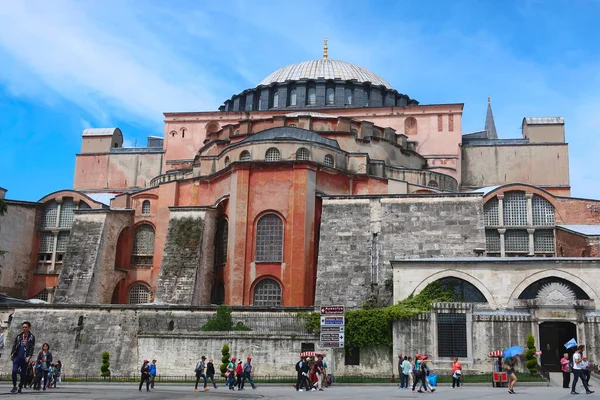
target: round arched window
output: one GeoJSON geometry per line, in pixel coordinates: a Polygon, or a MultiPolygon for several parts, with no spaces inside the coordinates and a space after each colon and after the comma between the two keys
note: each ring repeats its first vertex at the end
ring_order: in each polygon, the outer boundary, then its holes
{"type": "Polygon", "coordinates": [[[228,166],[230,163],[230,158],[227,156],[226,155],[224,162],[225,166],[228,166]]]}
{"type": "Polygon", "coordinates": [[[240,155],[240,161],[249,161],[251,160],[251,156],[249,152],[247,151],[243,151],[240,155]]]}
{"type": "Polygon", "coordinates": [[[142,213],[143,215],[147,215],[150,214],[150,201],[148,200],[144,200],[142,204],[142,213]]]}
{"type": "Polygon", "coordinates": [[[276,307],[281,305],[282,292],[281,287],[278,282],[273,279],[262,279],[256,286],[254,290],[254,294],[253,303],[254,306],[271,307],[276,307]]]}
{"type": "Polygon", "coordinates": [[[309,153],[308,149],[304,148],[301,148],[297,150],[296,155],[296,159],[300,161],[304,161],[309,160],[309,153]]]}
{"type": "Polygon", "coordinates": [[[151,291],[149,287],[145,284],[141,283],[137,283],[131,287],[129,291],[128,302],[130,304],[139,304],[148,303],[150,300],[151,291]]]}
{"type": "Polygon", "coordinates": [[[327,155],[324,157],[324,161],[323,163],[326,167],[333,168],[334,166],[334,160],[332,156],[331,155],[327,155]]]}
{"type": "Polygon", "coordinates": [[[265,157],[265,161],[272,162],[281,160],[281,156],[279,150],[276,148],[269,148],[266,153],[265,157]]]}

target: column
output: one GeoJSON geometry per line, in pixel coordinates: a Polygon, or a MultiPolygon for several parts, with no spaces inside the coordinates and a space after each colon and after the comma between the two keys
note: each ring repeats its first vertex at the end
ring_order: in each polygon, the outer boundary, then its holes
{"type": "Polygon", "coordinates": [[[534,235],[535,229],[527,229],[527,231],[529,235],[529,256],[533,256],[535,255],[534,248],[534,235]]]}
{"type": "Polygon", "coordinates": [[[497,194],[498,204],[498,216],[499,224],[500,226],[504,226],[503,209],[503,202],[504,196],[503,194],[499,194],[498,196],[497,194]]]}
{"type": "Polygon", "coordinates": [[[527,221],[527,225],[529,226],[533,226],[533,211],[532,202],[533,194],[531,193],[526,193],[525,195],[526,199],[527,221]]]}
{"type": "Polygon", "coordinates": [[[500,250],[501,254],[500,255],[501,257],[505,257],[505,237],[504,235],[506,231],[506,229],[498,229],[498,231],[500,235],[500,250]]]}

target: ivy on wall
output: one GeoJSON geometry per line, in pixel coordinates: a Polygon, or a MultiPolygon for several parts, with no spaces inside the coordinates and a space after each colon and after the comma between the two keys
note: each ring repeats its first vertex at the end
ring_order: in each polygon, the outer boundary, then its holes
{"type": "MultiPolygon", "coordinates": [[[[391,348],[393,344],[392,330],[394,321],[410,319],[431,310],[434,302],[451,302],[456,300],[451,287],[442,288],[439,283],[435,282],[430,284],[417,295],[412,295],[394,305],[383,308],[367,308],[345,312],[345,346],[350,349],[363,348],[379,346],[386,346],[391,348]]],[[[319,312],[308,313],[304,312],[297,315],[304,320],[305,329],[310,333],[319,334],[320,330],[320,316],[319,312]]]]}

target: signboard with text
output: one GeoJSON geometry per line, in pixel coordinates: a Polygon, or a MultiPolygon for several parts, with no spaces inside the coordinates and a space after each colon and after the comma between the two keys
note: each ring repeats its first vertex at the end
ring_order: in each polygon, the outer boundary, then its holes
{"type": "Polygon", "coordinates": [[[344,306],[321,306],[321,324],[320,343],[322,348],[344,348],[345,326],[344,312],[345,310],[344,306]]]}

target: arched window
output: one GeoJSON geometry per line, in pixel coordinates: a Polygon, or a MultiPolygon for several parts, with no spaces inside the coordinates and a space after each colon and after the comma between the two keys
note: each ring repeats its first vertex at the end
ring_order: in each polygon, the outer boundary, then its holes
{"type": "Polygon", "coordinates": [[[276,90],[273,95],[273,107],[278,107],[279,105],[279,92],[280,91],[276,90]]]}
{"type": "Polygon", "coordinates": [[[454,296],[454,300],[458,302],[476,302],[485,303],[487,300],[480,290],[468,281],[459,278],[451,277],[445,277],[434,282],[439,284],[442,290],[447,291],[451,291],[454,296]]]}
{"type": "Polygon", "coordinates": [[[45,205],[42,215],[40,224],[40,228],[52,228],[56,227],[57,220],[58,214],[58,205],[55,201],[51,201],[45,205]]]}
{"type": "Polygon", "coordinates": [[[135,231],[132,258],[132,265],[144,265],[151,266],[153,262],[154,242],[155,233],[153,227],[147,224],[144,224],[137,227],[135,231]]]}
{"type": "Polygon", "coordinates": [[[249,152],[247,151],[243,151],[240,155],[240,161],[249,161],[251,160],[251,156],[249,152]]]}
{"type": "Polygon", "coordinates": [[[292,106],[296,106],[297,104],[297,90],[296,88],[292,88],[290,92],[290,96],[289,105],[292,106]]]}
{"type": "Polygon", "coordinates": [[[171,137],[173,137],[178,134],[177,133],[176,131],[171,131],[170,133],[171,137]]]}
{"type": "Polygon", "coordinates": [[[142,214],[145,215],[149,215],[150,213],[150,201],[148,200],[144,200],[142,204],[142,214]]]}
{"type": "Polygon", "coordinates": [[[145,284],[141,283],[134,284],[129,290],[128,301],[129,304],[138,304],[149,303],[151,295],[151,291],[149,287],[145,284]]]}
{"type": "Polygon", "coordinates": [[[484,226],[496,226],[500,225],[499,220],[499,214],[498,210],[499,204],[497,197],[494,197],[484,204],[484,226]]]}
{"type": "Polygon", "coordinates": [[[256,241],[256,249],[255,260],[259,262],[283,262],[283,223],[280,217],[275,214],[266,214],[260,218],[257,224],[256,241]]]}
{"type": "Polygon", "coordinates": [[[315,105],[316,103],[316,89],[313,87],[312,87],[308,89],[307,104],[310,105],[315,105]]]}
{"type": "Polygon", "coordinates": [[[230,163],[230,159],[229,156],[226,156],[224,160],[225,167],[226,165],[227,167],[230,163]]]}
{"type": "Polygon", "coordinates": [[[266,153],[265,157],[265,161],[272,162],[281,160],[281,156],[279,150],[276,148],[269,148],[266,153]]]}
{"type": "Polygon", "coordinates": [[[309,160],[309,150],[305,148],[301,148],[297,150],[296,155],[296,160],[304,161],[309,160]]]}
{"type": "Polygon", "coordinates": [[[278,282],[272,279],[263,279],[255,286],[254,293],[253,304],[254,306],[269,307],[276,307],[281,305],[282,292],[281,287],[278,282]]]}
{"type": "Polygon", "coordinates": [[[438,183],[434,180],[430,180],[427,185],[428,186],[434,188],[438,188],[438,183]]]}
{"type": "Polygon", "coordinates": [[[413,117],[407,117],[404,123],[405,133],[407,135],[415,135],[418,133],[417,126],[417,120],[413,117]]]}
{"type": "Polygon", "coordinates": [[[524,192],[520,191],[514,191],[504,193],[503,208],[504,226],[527,226],[527,200],[524,192]]]}
{"type": "Polygon", "coordinates": [[[334,89],[332,88],[327,88],[326,91],[326,104],[329,105],[334,105],[334,100],[335,98],[334,93],[334,89]]]}
{"type": "Polygon", "coordinates": [[[228,241],[228,222],[226,218],[222,218],[219,223],[216,234],[215,247],[215,266],[221,266],[225,265],[227,261],[228,241]]]}
{"type": "Polygon", "coordinates": [[[353,97],[352,91],[350,88],[346,88],[345,91],[345,105],[352,105],[352,95],[353,97]]]}
{"type": "Polygon", "coordinates": [[[330,155],[326,155],[324,158],[324,162],[323,162],[326,167],[333,168],[334,166],[334,160],[332,156],[330,155]]]}
{"type": "Polygon", "coordinates": [[[59,222],[59,227],[64,228],[68,228],[72,227],[74,219],[74,211],[76,207],[72,198],[64,198],[61,205],[60,215],[59,222]]]}
{"type": "Polygon", "coordinates": [[[47,302],[49,301],[49,294],[48,290],[44,289],[38,293],[33,297],[31,298],[34,299],[41,300],[47,302]]]}
{"type": "Polygon", "coordinates": [[[533,222],[533,226],[553,226],[555,222],[554,215],[554,209],[551,203],[542,197],[534,193],[532,200],[533,222]]]}
{"type": "Polygon", "coordinates": [[[262,93],[261,93],[258,99],[258,111],[264,110],[263,109],[263,97],[262,93]]]}
{"type": "Polygon", "coordinates": [[[563,304],[565,300],[587,300],[591,298],[589,296],[585,291],[575,284],[562,278],[556,277],[546,277],[548,278],[543,278],[531,284],[519,295],[518,299],[537,299],[552,302],[553,300],[557,301],[557,304],[563,304]]]}

